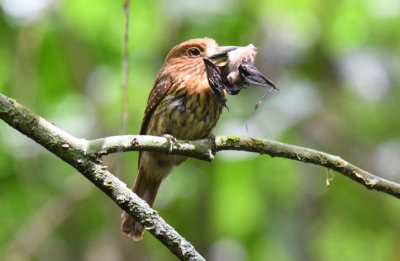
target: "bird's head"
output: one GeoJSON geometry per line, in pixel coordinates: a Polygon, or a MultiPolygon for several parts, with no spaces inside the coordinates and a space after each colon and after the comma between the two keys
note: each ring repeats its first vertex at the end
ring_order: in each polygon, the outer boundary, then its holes
{"type": "Polygon", "coordinates": [[[238,48],[234,46],[219,46],[217,42],[210,38],[199,38],[197,39],[192,39],[179,44],[172,48],[172,49],[167,56],[165,64],[170,65],[174,67],[179,70],[183,70],[188,73],[195,69],[197,74],[200,69],[203,73],[205,70],[204,65],[203,58],[206,57],[212,60],[215,64],[220,65],[227,61],[229,52],[238,48]]]}

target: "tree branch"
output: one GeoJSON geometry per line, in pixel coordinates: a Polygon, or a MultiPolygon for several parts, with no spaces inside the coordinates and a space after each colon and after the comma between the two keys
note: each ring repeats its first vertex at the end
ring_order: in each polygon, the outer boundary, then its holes
{"type": "Polygon", "coordinates": [[[167,138],[163,137],[147,135],[121,135],[117,136],[113,136],[92,140],[86,141],[87,150],[87,154],[93,157],[98,157],[122,151],[150,151],[170,153],[187,156],[207,161],[212,161],[214,157],[213,148],[214,142],[209,139],[190,141],[179,141],[175,144],[171,144],[172,151],[170,151],[170,144],[167,138]]]}
{"type": "Polygon", "coordinates": [[[89,142],[83,139],[79,139],[67,133],[35,114],[12,99],[0,94],[0,117],[11,126],[35,141],[66,162],[75,168],[113,200],[118,206],[129,213],[172,252],[182,260],[205,260],[194,248],[190,243],[181,236],[156,213],[146,202],[141,199],[134,193],[121,181],[100,164],[100,159],[87,152],[89,142]]]}
{"type": "MultiPolygon", "coordinates": [[[[79,139],[65,132],[38,116],[8,97],[0,94],[0,118],[19,131],[31,138],[74,167],[105,193],[124,210],[133,216],[176,255],[182,260],[205,260],[196,251],[193,246],[182,237],[143,201],[122,182],[108,171],[100,162],[100,157],[112,153],[120,151],[156,151],[169,153],[170,145],[167,138],[142,135],[131,135],[115,136],[92,140],[79,139]]],[[[334,170],[354,180],[368,188],[383,192],[400,198],[400,185],[369,173],[344,160],[339,157],[315,150],[274,141],[246,137],[226,136],[219,136],[214,140],[208,139],[193,141],[179,141],[172,146],[172,154],[184,155],[204,160],[211,161],[215,153],[222,150],[237,150],[267,154],[273,157],[281,157],[318,165],[334,170]]]]}
{"type": "Polygon", "coordinates": [[[344,160],[340,157],[323,152],[307,148],[274,141],[259,139],[248,137],[239,137],[221,136],[216,138],[216,151],[225,150],[236,150],[256,152],[262,154],[267,154],[273,157],[281,157],[322,166],[336,171],[341,174],[352,179],[368,188],[386,193],[394,196],[400,199],[400,184],[390,181],[372,174],[344,160]]]}
{"type": "MultiPolygon", "coordinates": [[[[263,154],[267,154],[273,157],[281,157],[322,166],[336,171],[354,180],[370,189],[380,191],[394,196],[400,199],[400,184],[385,179],[374,175],[348,162],[337,156],[311,149],[283,143],[275,141],[248,137],[232,136],[217,136],[214,141],[207,139],[192,141],[180,141],[172,146],[172,154],[184,155],[203,160],[209,161],[213,160],[215,152],[226,150],[234,150],[252,152],[263,154]]],[[[122,151],[150,151],[169,152],[169,143],[167,139],[163,137],[140,135],[126,135],[122,136],[115,136],[98,139],[86,142],[89,146],[88,153],[97,156],[118,152],[118,148],[122,151]]]]}

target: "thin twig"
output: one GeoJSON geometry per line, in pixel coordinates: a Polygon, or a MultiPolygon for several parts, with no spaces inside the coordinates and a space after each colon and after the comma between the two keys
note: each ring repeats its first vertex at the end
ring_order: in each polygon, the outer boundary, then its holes
{"type": "Polygon", "coordinates": [[[126,126],[128,117],[128,109],[127,90],[129,71],[129,55],[128,51],[129,35],[129,12],[130,0],[125,0],[124,3],[123,7],[124,13],[124,29],[123,52],[123,68],[122,85],[121,83],[122,89],[122,108],[121,131],[121,135],[125,134],[126,130],[126,126]]]}
{"type": "MultiPolygon", "coordinates": [[[[123,135],[126,133],[126,129],[128,117],[128,97],[127,93],[128,93],[127,89],[129,73],[129,55],[128,51],[129,35],[129,12],[130,0],[125,0],[123,5],[124,17],[124,23],[123,46],[122,69],[121,95],[121,105],[122,103],[120,134],[123,135]]],[[[118,157],[116,172],[117,175],[120,176],[123,169],[124,163],[124,159],[122,154],[119,154],[118,157]]]]}

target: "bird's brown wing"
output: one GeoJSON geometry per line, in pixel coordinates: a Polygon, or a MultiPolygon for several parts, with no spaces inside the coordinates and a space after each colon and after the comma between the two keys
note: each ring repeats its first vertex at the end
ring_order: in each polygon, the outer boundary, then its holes
{"type": "Polygon", "coordinates": [[[162,100],[165,96],[172,83],[170,77],[166,74],[162,74],[157,77],[152,90],[149,96],[146,109],[145,112],[142,122],[140,133],[142,135],[146,135],[147,130],[150,119],[153,113],[158,105],[162,100]]]}
{"type": "MultiPolygon", "coordinates": [[[[142,135],[146,135],[147,130],[151,117],[153,114],[158,105],[162,100],[165,96],[167,92],[172,84],[172,82],[170,78],[167,74],[160,74],[157,78],[152,89],[148,99],[147,105],[144,116],[142,122],[140,133],[142,135]]],[[[140,163],[141,153],[139,153],[139,159],[138,163],[140,167],[140,163]]]]}

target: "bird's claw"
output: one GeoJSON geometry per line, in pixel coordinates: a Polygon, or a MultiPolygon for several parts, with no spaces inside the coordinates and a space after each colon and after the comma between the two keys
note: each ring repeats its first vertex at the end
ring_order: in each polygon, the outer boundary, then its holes
{"type": "Polygon", "coordinates": [[[169,152],[171,153],[173,149],[173,146],[178,144],[176,143],[178,142],[176,138],[173,136],[169,134],[164,134],[163,137],[164,137],[168,140],[169,144],[169,152]]]}

